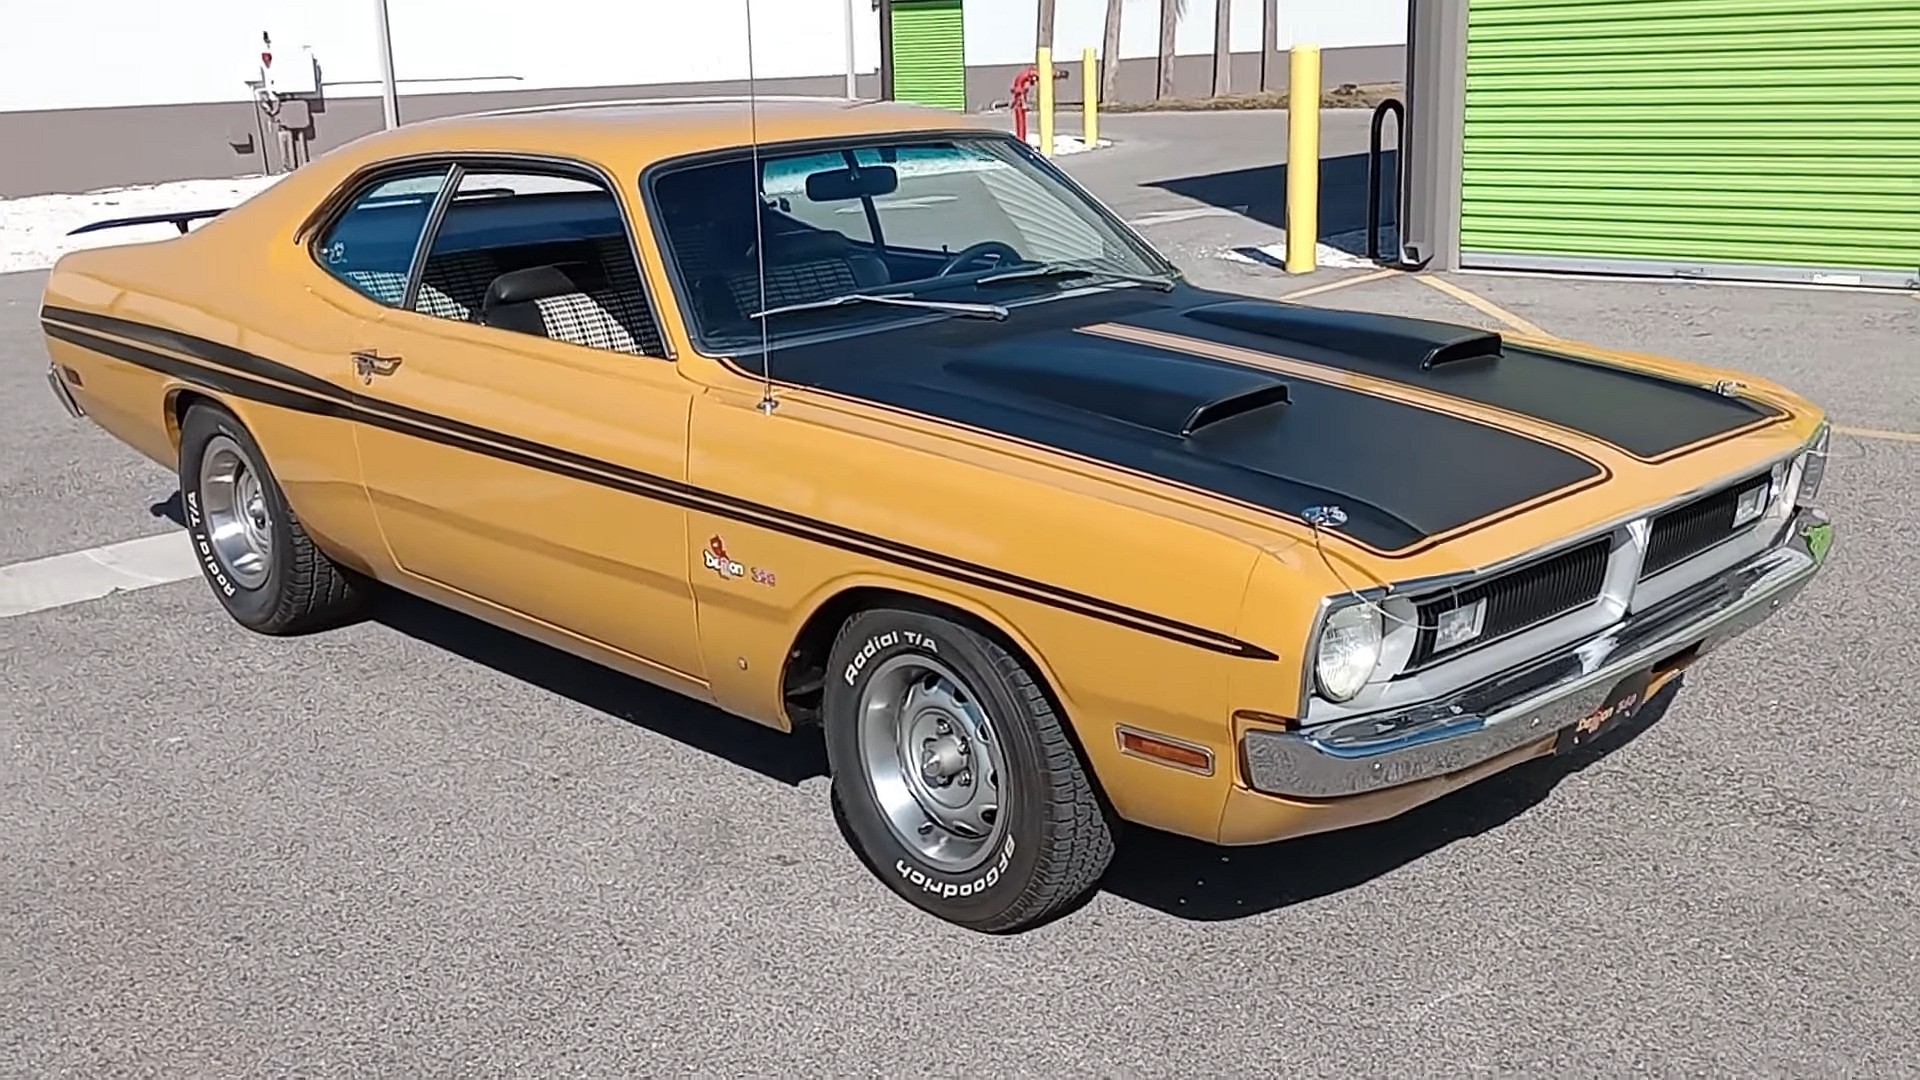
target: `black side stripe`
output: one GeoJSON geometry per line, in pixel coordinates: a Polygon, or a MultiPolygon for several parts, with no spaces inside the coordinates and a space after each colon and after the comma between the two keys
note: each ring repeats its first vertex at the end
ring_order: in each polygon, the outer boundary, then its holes
{"type": "Polygon", "coordinates": [[[256,377],[276,381],[309,393],[346,402],[353,396],[345,389],[308,373],[225,344],[185,334],[168,328],[57,306],[47,306],[42,309],[42,320],[53,319],[73,326],[117,335],[197,358],[211,364],[256,377]]]}
{"type": "Polygon", "coordinates": [[[352,421],[688,509],[702,511],[816,543],[902,565],[1223,654],[1258,660],[1279,660],[1277,653],[1234,637],[1027,578],[680,482],[401,406],[364,397],[266,358],[178,332],[99,315],[51,307],[43,310],[43,328],[51,337],[215,391],[279,408],[352,421]],[[197,363],[63,324],[56,319],[172,348],[206,362],[197,363]]]}

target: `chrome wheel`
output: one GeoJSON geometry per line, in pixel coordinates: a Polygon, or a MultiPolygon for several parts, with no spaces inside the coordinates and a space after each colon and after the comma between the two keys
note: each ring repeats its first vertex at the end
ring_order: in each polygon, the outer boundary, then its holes
{"type": "Polygon", "coordinates": [[[202,455],[198,489],[208,540],[221,567],[242,587],[256,589],[267,580],[273,547],[273,535],[260,473],[240,446],[225,434],[212,437],[202,455]]]}
{"type": "Polygon", "coordinates": [[[1000,796],[1004,748],[981,702],[950,669],[926,656],[911,654],[894,656],[880,665],[868,679],[858,701],[858,732],[861,757],[881,814],[899,840],[933,866],[950,873],[963,873],[985,862],[1006,832],[1000,796]]]}

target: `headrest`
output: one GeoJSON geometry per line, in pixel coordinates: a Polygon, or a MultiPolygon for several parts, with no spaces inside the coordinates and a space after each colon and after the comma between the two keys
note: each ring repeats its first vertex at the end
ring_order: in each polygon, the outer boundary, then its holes
{"type": "Polygon", "coordinates": [[[817,260],[845,258],[851,246],[847,238],[838,232],[805,230],[768,235],[766,239],[769,261],[800,262],[817,260]]]}
{"type": "Polygon", "coordinates": [[[551,264],[529,267],[504,273],[494,278],[488,287],[483,304],[484,309],[502,305],[524,303],[582,291],[581,286],[568,271],[578,269],[578,264],[555,265],[551,264]]]}

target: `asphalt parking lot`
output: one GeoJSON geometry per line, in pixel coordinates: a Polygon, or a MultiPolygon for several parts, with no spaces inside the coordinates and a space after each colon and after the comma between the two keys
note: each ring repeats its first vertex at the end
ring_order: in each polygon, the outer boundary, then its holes
{"type": "MultiPolygon", "coordinates": [[[[1831,566],[1788,612],[1701,664],[1643,720],[1583,758],[1524,767],[1384,825],[1265,848],[1225,851],[1147,833],[1129,836],[1101,893],[1074,915],[1015,938],[983,938],[918,915],[860,868],[830,817],[819,742],[765,732],[451,614],[396,599],[363,624],[296,640],[261,639],[228,621],[198,578],[0,620],[0,1075],[61,1075],[1026,1075],[1911,1075],[1920,1056],[1920,732],[1914,721],[1920,592],[1920,301],[1910,296],[1455,274],[1436,282],[1343,269],[1297,278],[1213,253],[1273,238],[1261,194],[1283,140],[1250,117],[1114,117],[1121,145],[1068,166],[1208,284],[1333,306],[1431,315],[1733,364],[1812,393],[1841,425],[1822,498],[1840,530],[1831,566]]],[[[53,403],[35,319],[43,274],[0,275],[0,566],[173,529],[174,478],[53,403]]],[[[1329,116],[1329,154],[1364,143],[1365,119],[1329,116]]]]}

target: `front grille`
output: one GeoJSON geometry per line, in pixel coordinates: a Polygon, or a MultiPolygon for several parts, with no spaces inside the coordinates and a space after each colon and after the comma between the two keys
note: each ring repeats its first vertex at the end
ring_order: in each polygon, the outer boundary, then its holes
{"type": "Polygon", "coordinates": [[[1445,650],[1443,655],[1459,654],[1588,605],[1599,598],[1603,586],[1611,544],[1610,537],[1603,537],[1464,589],[1418,602],[1416,609],[1420,628],[1408,667],[1415,670],[1437,657],[1435,626],[1441,613],[1485,600],[1486,606],[1481,632],[1470,640],[1445,650]]]}
{"type": "Polygon", "coordinates": [[[1751,522],[1736,529],[1733,523],[1737,504],[1742,495],[1771,484],[1771,474],[1763,474],[1745,482],[1725,489],[1659,515],[1652,521],[1648,549],[1641,574],[1643,580],[1718,545],[1751,527],[1751,522]]]}

